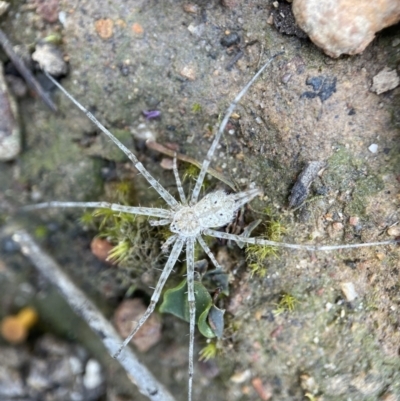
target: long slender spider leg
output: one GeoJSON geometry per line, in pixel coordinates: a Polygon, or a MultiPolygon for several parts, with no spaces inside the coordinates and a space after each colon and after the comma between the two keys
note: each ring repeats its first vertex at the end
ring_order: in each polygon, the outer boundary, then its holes
{"type": "Polygon", "coordinates": [[[100,208],[127,213],[129,214],[150,216],[152,217],[169,218],[171,214],[169,210],[157,208],[138,207],[134,207],[117,204],[106,202],[69,202],[55,201],[46,202],[32,205],[25,206],[20,209],[23,211],[30,211],[39,209],[50,208],[100,208]]]}
{"type": "Polygon", "coordinates": [[[176,182],[177,187],[182,204],[187,205],[187,201],[182,185],[179,175],[178,169],[177,166],[177,155],[175,151],[173,159],[173,170],[176,182]]]}
{"type": "Polygon", "coordinates": [[[268,246],[271,246],[287,248],[302,250],[317,251],[327,251],[343,249],[354,248],[367,247],[398,244],[399,242],[396,240],[390,240],[379,242],[364,243],[354,244],[348,244],[328,246],[312,245],[304,245],[284,243],[267,240],[263,238],[259,238],[255,237],[248,238],[236,235],[220,232],[210,229],[206,229],[202,232],[206,235],[209,235],[213,237],[225,239],[230,239],[238,242],[268,246]]]}
{"type": "Polygon", "coordinates": [[[230,195],[235,201],[237,208],[238,208],[249,202],[255,197],[260,194],[261,194],[261,190],[257,188],[256,189],[252,189],[247,191],[239,192],[240,193],[230,195]]]}
{"type": "Polygon", "coordinates": [[[278,56],[284,52],[282,52],[275,55],[268,60],[253,77],[248,83],[236,97],[232,103],[230,104],[221,124],[204,160],[192,194],[191,201],[191,205],[197,202],[204,179],[209,166],[216,148],[219,142],[225,128],[232,113],[236,107],[238,103],[243,96],[262,73],[269,64],[278,56]]]}
{"type": "Polygon", "coordinates": [[[208,246],[202,237],[200,235],[196,237],[196,238],[200,244],[206,254],[207,254],[211,261],[213,263],[217,270],[222,270],[222,267],[218,262],[208,246]]]}
{"type": "Polygon", "coordinates": [[[149,222],[151,226],[159,226],[166,225],[171,223],[171,219],[164,219],[160,220],[150,220],[149,222]]]}
{"type": "Polygon", "coordinates": [[[173,235],[169,237],[168,238],[162,245],[161,248],[162,252],[166,252],[171,245],[175,242],[178,237],[178,235],[173,235]]]}
{"type": "Polygon", "coordinates": [[[97,120],[95,116],[86,109],[65,89],[49,74],[44,70],[45,75],[50,79],[50,81],[60,89],[68,99],[76,105],[98,128],[110,139],[119,147],[132,162],[134,166],[145,178],[149,183],[170,206],[173,207],[178,205],[177,201],[155,178],[147,171],[143,165],[131,151],[123,144],[108,130],[97,120]]]}
{"type": "Polygon", "coordinates": [[[189,366],[188,397],[188,401],[192,401],[192,390],[194,370],[193,364],[194,352],[194,339],[195,323],[196,307],[195,303],[194,282],[194,249],[195,237],[189,237],[186,243],[186,252],[187,274],[188,295],[189,311],[190,316],[189,325],[189,366]]]}
{"type": "Polygon", "coordinates": [[[124,341],[121,346],[118,350],[113,357],[117,359],[121,352],[129,343],[134,336],[140,328],[145,322],[152,313],[153,312],[158,301],[165,283],[169,276],[175,264],[178,259],[183,247],[185,240],[178,238],[173,247],[165,266],[159,279],[152,295],[150,303],[147,309],[144,314],[139,320],[137,324],[124,341]]]}

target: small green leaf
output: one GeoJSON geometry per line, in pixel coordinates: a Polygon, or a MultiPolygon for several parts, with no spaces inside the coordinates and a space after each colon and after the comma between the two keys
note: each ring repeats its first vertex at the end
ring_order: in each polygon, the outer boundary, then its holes
{"type": "MultiPolygon", "coordinates": [[[[170,313],[188,322],[190,318],[189,307],[187,296],[187,282],[185,278],[177,287],[170,289],[165,292],[163,301],[160,307],[160,313],[170,313]]],[[[215,337],[215,334],[207,322],[208,313],[212,305],[212,299],[206,288],[199,282],[195,281],[194,283],[196,310],[196,324],[198,324],[199,331],[206,337],[210,338],[215,337]]]]}
{"type": "Polygon", "coordinates": [[[208,322],[213,331],[218,338],[222,338],[223,334],[224,326],[224,316],[225,310],[223,310],[218,308],[214,305],[213,304],[209,311],[208,316],[208,322]]]}
{"type": "Polygon", "coordinates": [[[208,288],[212,288],[217,287],[220,289],[221,293],[227,296],[229,295],[229,274],[222,272],[224,271],[216,270],[211,270],[204,274],[202,281],[206,284],[208,288]]]}

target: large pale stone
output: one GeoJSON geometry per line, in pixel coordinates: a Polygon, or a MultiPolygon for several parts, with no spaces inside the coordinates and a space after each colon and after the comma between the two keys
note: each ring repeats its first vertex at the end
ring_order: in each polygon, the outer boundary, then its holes
{"type": "Polygon", "coordinates": [[[315,44],[323,49],[325,53],[333,57],[338,57],[342,54],[349,54],[351,55],[361,53],[374,38],[375,33],[386,27],[394,24],[400,20],[400,0],[319,0],[293,0],[293,11],[297,24],[308,34],[310,38],[315,44]]]}

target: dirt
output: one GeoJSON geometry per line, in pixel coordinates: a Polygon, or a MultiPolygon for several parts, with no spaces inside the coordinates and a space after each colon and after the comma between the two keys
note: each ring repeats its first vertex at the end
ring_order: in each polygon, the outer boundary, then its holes
{"type": "MultiPolygon", "coordinates": [[[[307,40],[278,33],[267,21],[273,7],[270,1],[229,2],[225,7],[218,2],[137,1],[129,2],[88,1],[60,2],[59,7],[65,14],[65,24],[45,22],[37,12],[16,2],[0,26],[14,43],[28,45],[55,32],[62,34],[62,49],[69,62],[69,73],[61,83],[102,122],[120,137],[162,184],[174,192],[172,173],[159,166],[164,156],[147,149],[139,134],[149,130],[159,143],[171,145],[201,162],[212,140],[212,133],[232,100],[269,56],[284,50],[244,97],[236,111],[240,118],[232,119],[212,165],[243,190],[253,183],[264,190],[264,196],[252,202],[245,219],[278,217],[286,231],[282,241],[297,243],[354,243],[386,239],[387,228],[399,222],[399,117],[400,88],[378,95],[370,91],[373,77],[385,67],[398,70],[400,55],[399,34],[395,28],[383,31],[361,55],[331,60],[307,40]],[[327,169],[313,182],[307,204],[297,211],[287,210],[289,192],[302,170],[311,161],[327,162],[327,169]],[[241,38],[228,49],[220,42],[234,32],[241,38]],[[142,113],[147,110],[159,110],[162,116],[148,121],[142,113]],[[107,21],[107,35],[99,31],[99,21],[107,21]],[[378,153],[368,151],[370,144],[378,144],[378,153]]],[[[231,257],[230,296],[219,300],[219,307],[227,309],[224,337],[219,342],[220,356],[210,365],[196,363],[193,400],[259,400],[261,395],[273,400],[376,400],[400,397],[400,347],[399,248],[387,247],[325,253],[282,251],[262,264],[268,271],[264,278],[249,273],[243,252],[234,247],[223,249],[231,257]],[[296,298],[295,310],[275,313],[284,293],[296,298]],[[346,282],[352,282],[359,297],[349,303],[340,288],[346,282]]],[[[55,115],[33,96],[18,101],[25,148],[16,161],[0,165],[1,204],[27,204],[48,200],[69,200],[73,201],[109,199],[108,189],[115,177],[132,179],[137,205],[161,205],[161,201],[129,164],[59,92],[54,95],[60,111],[55,115]]],[[[1,211],[1,220],[5,223],[16,220],[37,236],[38,240],[109,316],[128,288],[119,281],[116,268],[96,260],[90,252],[90,240],[96,234],[78,223],[80,212],[53,210],[12,217],[1,211]]],[[[55,303],[52,311],[39,300],[50,291],[21,258],[4,239],[1,306],[4,315],[29,302],[35,302],[42,313],[43,326],[67,338],[90,342],[77,323],[58,322],[66,304],[55,303]],[[21,284],[30,281],[31,295],[21,295],[21,284]]],[[[188,326],[174,317],[163,315],[163,341],[142,357],[178,400],[186,400],[188,326]]],[[[129,385],[103,359],[111,392],[134,397],[129,385]]],[[[136,276],[134,284],[149,295],[156,276],[152,272],[136,276]]],[[[206,339],[197,336],[196,352],[206,345],[206,339]]],[[[211,244],[215,252],[221,251],[222,244],[216,241],[211,244]]],[[[92,347],[91,352],[100,356],[100,347],[92,347]]],[[[220,185],[211,179],[211,188],[220,185]]],[[[192,185],[186,180],[187,192],[192,185]]]]}

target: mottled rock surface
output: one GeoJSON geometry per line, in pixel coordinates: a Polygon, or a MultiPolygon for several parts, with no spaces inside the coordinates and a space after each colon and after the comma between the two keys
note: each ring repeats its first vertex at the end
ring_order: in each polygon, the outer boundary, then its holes
{"type": "Polygon", "coordinates": [[[397,23],[400,19],[400,0],[380,0],[372,2],[368,0],[340,0],[336,1],[324,0],[293,0],[293,12],[297,23],[301,29],[305,31],[313,42],[324,50],[324,52],[332,57],[338,57],[342,54],[348,54],[352,55],[361,53],[374,38],[376,33],[384,28],[397,23]]]}

